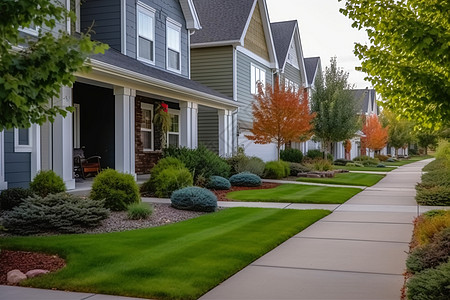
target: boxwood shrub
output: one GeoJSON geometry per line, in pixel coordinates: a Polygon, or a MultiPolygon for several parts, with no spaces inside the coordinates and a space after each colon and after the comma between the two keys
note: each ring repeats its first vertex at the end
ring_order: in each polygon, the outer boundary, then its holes
{"type": "Polygon", "coordinates": [[[216,210],[217,206],[217,197],[209,190],[204,188],[196,187],[188,187],[176,191],[172,193],[171,200],[172,206],[178,209],[195,211],[212,212],[216,210]]]}
{"type": "Polygon", "coordinates": [[[141,200],[139,192],[139,188],[132,175],[121,173],[113,169],[106,169],[99,173],[94,179],[90,196],[93,200],[105,200],[105,207],[115,211],[125,211],[128,205],[135,203],[139,203],[141,200]]]}
{"type": "Polygon", "coordinates": [[[297,163],[301,163],[303,159],[303,154],[300,150],[291,148],[287,148],[289,149],[281,150],[280,153],[280,157],[282,161],[297,163]]]}
{"type": "Polygon", "coordinates": [[[445,263],[444,263],[435,268],[428,269],[421,272],[410,278],[407,282],[407,296],[409,300],[422,300],[426,299],[439,300],[448,300],[450,293],[450,261],[445,263]]]}
{"type": "Polygon", "coordinates": [[[264,173],[264,178],[275,179],[280,179],[286,177],[290,175],[290,168],[288,163],[287,162],[279,161],[271,161],[266,163],[264,173]]]}
{"type": "Polygon", "coordinates": [[[10,188],[8,189],[0,192],[0,209],[3,210],[10,210],[15,207],[20,205],[24,200],[30,196],[34,195],[33,194],[30,189],[18,188],[10,188]]]}
{"type": "Polygon", "coordinates": [[[315,149],[311,149],[313,150],[308,150],[307,154],[306,155],[308,158],[312,160],[317,159],[322,159],[323,157],[323,152],[320,152],[322,151],[315,149]]]}
{"type": "Polygon", "coordinates": [[[417,203],[421,205],[434,206],[450,206],[450,186],[430,186],[432,187],[422,185],[421,183],[416,186],[417,195],[416,193],[416,199],[417,203]]]}
{"type": "Polygon", "coordinates": [[[300,173],[303,173],[311,171],[312,170],[308,167],[302,164],[296,163],[289,163],[290,171],[290,175],[292,176],[296,176],[300,173]]]}
{"type": "Polygon", "coordinates": [[[54,194],[64,192],[66,191],[66,187],[64,182],[62,178],[55,173],[54,171],[50,170],[44,171],[39,171],[32,181],[30,183],[30,188],[32,192],[43,197],[47,196],[49,194],[54,194]]]}
{"type": "Polygon", "coordinates": [[[227,179],[223,177],[219,176],[211,176],[207,185],[208,190],[209,189],[218,190],[229,190],[231,187],[230,181],[227,179]]]}
{"type": "Polygon", "coordinates": [[[239,153],[226,159],[227,163],[230,165],[231,169],[230,174],[232,175],[244,172],[249,172],[257,175],[261,177],[264,171],[265,164],[263,160],[257,157],[251,156],[252,157],[247,156],[243,153],[239,153]]]}
{"type": "Polygon", "coordinates": [[[100,225],[101,221],[108,216],[109,210],[104,208],[104,200],[92,200],[88,198],[84,198],[65,193],[59,193],[57,194],[50,194],[45,197],[37,195],[28,198],[18,206],[7,212],[3,215],[3,225],[9,232],[22,235],[49,232],[74,233],[82,232],[87,228],[91,228],[100,225]]]}
{"type": "Polygon", "coordinates": [[[230,182],[232,186],[255,187],[260,186],[261,186],[262,182],[260,177],[258,175],[246,172],[242,173],[236,174],[230,177],[230,182]]]}
{"type": "Polygon", "coordinates": [[[155,188],[154,192],[157,197],[164,198],[170,197],[171,194],[176,190],[193,185],[193,180],[192,175],[187,168],[175,168],[171,167],[173,168],[168,168],[159,173],[153,180],[153,183],[155,188]]]}

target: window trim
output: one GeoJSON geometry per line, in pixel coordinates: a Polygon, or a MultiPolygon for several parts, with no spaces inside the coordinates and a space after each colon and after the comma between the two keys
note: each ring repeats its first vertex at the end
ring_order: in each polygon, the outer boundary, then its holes
{"type": "Polygon", "coordinates": [[[250,93],[253,95],[257,95],[258,93],[257,84],[258,82],[262,82],[263,84],[263,88],[265,87],[266,83],[266,70],[253,63],[251,63],[250,70],[250,82],[251,80],[250,87],[250,93]],[[259,71],[259,78],[257,81],[256,78],[256,70],[259,71]],[[261,81],[261,73],[265,74],[263,75],[263,79],[265,80],[261,81]],[[253,69],[255,69],[255,72],[253,72],[253,69]]]}
{"type": "Polygon", "coordinates": [[[150,64],[154,65],[155,63],[155,29],[156,31],[155,14],[156,10],[153,8],[142,2],[138,1],[136,7],[136,56],[137,60],[150,64]],[[153,50],[153,59],[151,60],[144,58],[139,56],[139,36],[140,38],[139,29],[139,13],[141,12],[151,17],[153,21],[152,24],[152,28],[153,26],[151,41],[153,42],[153,46],[152,52],[153,50]]]}
{"type": "Polygon", "coordinates": [[[182,59],[181,50],[182,43],[181,40],[181,24],[175,21],[170,18],[166,18],[166,68],[167,70],[181,74],[181,64],[182,66],[181,57],[182,59]],[[170,67],[169,64],[169,49],[175,52],[177,51],[174,49],[169,48],[168,37],[168,29],[169,27],[174,30],[178,31],[179,35],[179,48],[180,48],[178,53],[179,57],[179,69],[175,69],[170,67]]]}
{"type": "Polygon", "coordinates": [[[171,115],[178,115],[178,122],[179,120],[178,128],[178,132],[175,132],[169,131],[168,130],[166,139],[167,141],[167,146],[169,146],[169,134],[176,135],[174,134],[178,135],[178,147],[180,146],[181,140],[181,134],[180,136],[181,128],[181,121],[180,123],[181,117],[181,113],[179,110],[169,109],[168,108],[168,113],[171,115]]]}
{"type": "MultiPolygon", "coordinates": [[[[152,104],[146,103],[142,102],[144,103],[141,103],[141,110],[149,110],[152,117],[151,128],[152,129],[143,128],[140,125],[140,132],[144,131],[145,132],[150,132],[151,134],[151,139],[150,137],[151,143],[151,148],[144,148],[143,146],[143,151],[146,152],[153,151],[154,147],[154,134],[153,117],[154,119],[153,109],[154,109],[152,104]]],[[[142,125],[142,121],[141,119],[141,123],[142,125]]],[[[142,114],[143,116],[143,111],[142,114]]]]}
{"type": "Polygon", "coordinates": [[[35,26],[35,29],[33,29],[29,27],[19,27],[19,31],[20,31],[27,34],[37,37],[39,35],[39,31],[40,27],[39,26],[35,26]]]}
{"type": "Polygon", "coordinates": [[[30,128],[27,128],[28,132],[28,144],[24,145],[19,144],[19,130],[18,128],[14,128],[14,152],[25,152],[29,153],[33,152],[33,142],[32,127],[28,127],[30,128]]]}

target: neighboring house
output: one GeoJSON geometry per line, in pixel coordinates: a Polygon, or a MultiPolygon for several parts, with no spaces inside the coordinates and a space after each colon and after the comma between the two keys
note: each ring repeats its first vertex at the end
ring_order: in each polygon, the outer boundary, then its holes
{"type": "MultiPolygon", "coordinates": [[[[276,159],[276,146],[272,144],[268,145],[258,145],[249,140],[244,136],[252,134],[248,131],[252,128],[252,103],[257,92],[257,82],[273,85],[274,75],[278,70],[277,55],[275,51],[266,3],[264,0],[193,0],[198,14],[202,29],[191,36],[191,78],[230,97],[240,105],[237,115],[233,115],[233,129],[237,128],[233,135],[233,148],[243,147],[247,155],[255,155],[267,160],[276,159]]],[[[199,122],[199,141],[208,145],[211,141],[220,140],[220,135],[210,131],[211,122],[199,122]]],[[[205,107],[199,107],[199,115],[212,122],[217,118],[217,113],[205,107]]]]}
{"type": "Polygon", "coordinates": [[[0,132],[0,162],[3,150],[6,162],[0,165],[0,188],[19,186],[27,186],[38,170],[52,169],[63,178],[68,189],[76,188],[73,170],[73,148],[84,147],[86,156],[98,155],[102,157],[102,167],[108,167],[134,175],[147,173],[160,156],[160,131],[153,123],[154,110],[162,102],[168,104],[173,123],[167,137],[169,145],[196,148],[201,139],[201,124],[208,124],[210,133],[219,136],[210,146],[224,156],[232,153],[233,126],[232,117],[239,105],[232,98],[190,79],[190,37],[201,27],[196,10],[191,0],[140,0],[90,0],[82,3],[78,0],[70,2],[79,17],[76,25],[72,27],[68,21],[67,31],[84,31],[93,24],[92,38],[110,44],[110,49],[105,54],[92,56],[90,64],[93,69],[88,73],[78,73],[73,88],[66,87],[62,89],[60,98],[51,100],[54,105],[75,107],[75,111],[64,119],[60,116],[52,123],[47,123],[42,126],[33,125],[30,129],[0,132]],[[201,114],[204,110],[217,115],[213,120],[201,114]],[[5,175],[2,183],[2,171],[5,175]]]}

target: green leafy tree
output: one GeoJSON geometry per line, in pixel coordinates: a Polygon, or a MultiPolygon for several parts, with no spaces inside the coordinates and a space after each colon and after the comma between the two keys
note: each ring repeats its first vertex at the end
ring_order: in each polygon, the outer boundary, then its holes
{"type": "Polygon", "coordinates": [[[414,124],[406,119],[400,119],[392,112],[385,110],[384,109],[382,117],[382,123],[384,127],[388,126],[388,142],[390,146],[395,148],[395,156],[398,157],[398,149],[406,147],[413,139],[413,132],[414,124]]]}
{"type": "Polygon", "coordinates": [[[75,80],[74,73],[78,71],[86,71],[90,68],[85,64],[90,54],[103,52],[108,46],[100,43],[91,41],[89,33],[82,34],[78,37],[73,36],[62,30],[58,30],[58,24],[64,24],[68,18],[74,21],[75,15],[64,7],[59,2],[50,0],[5,0],[0,2],[0,130],[16,127],[27,128],[33,123],[41,124],[48,120],[53,121],[57,113],[65,116],[67,112],[66,108],[49,105],[49,100],[59,96],[60,88],[64,86],[71,86],[75,80]],[[19,29],[31,26],[37,26],[39,33],[37,37],[25,38],[23,33],[19,29]]]}
{"type": "Polygon", "coordinates": [[[438,133],[433,131],[427,130],[423,130],[418,132],[417,131],[416,136],[417,142],[420,147],[424,148],[425,152],[425,156],[429,153],[427,151],[429,146],[436,147],[438,143],[438,133]]]}
{"type": "Polygon", "coordinates": [[[317,77],[315,88],[312,93],[311,106],[311,111],[317,115],[313,120],[315,138],[321,141],[325,152],[328,153],[333,150],[332,147],[333,142],[343,141],[352,138],[358,129],[358,114],[356,100],[350,91],[351,87],[348,83],[348,74],[338,67],[336,58],[330,60],[330,66],[325,69],[324,76],[317,77]]]}
{"type": "Polygon", "coordinates": [[[341,9],[342,13],[354,21],[352,26],[358,29],[365,29],[370,41],[369,45],[356,44],[354,53],[362,62],[361,70],[368,74],[367,78],[384,99],[383,106],[395,113],[416,122],[419,127],[427,128],[440,127],[450,122],[450,24],[449,19],[450,1],[446,0],[433,1],[427,0],[364,0],[346,0],[345,8],[341,9]]]}

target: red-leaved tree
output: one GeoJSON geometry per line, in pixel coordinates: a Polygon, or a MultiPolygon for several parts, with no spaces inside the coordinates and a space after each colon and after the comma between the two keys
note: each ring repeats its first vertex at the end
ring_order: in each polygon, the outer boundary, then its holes
{"type": "Polygon", "coordinates": [[[388,138],[388,128],[383,128],[381,124],[378,119],[378,115],[372,115],[367,117],[365,123],[363,127],[363,131],[365,135],[363,139],[363,144],[371,150],[375,151],[379,151],[386,146],[388,138]]]}
{"type": "Polygon", "coordinates": [[[295,142],[299,142],[307,140],[311,135],[312,127],[311,122],[314,116],[309,110],[307,94],[300,90],[296,92],[282,87],[276,82],[274,87],[267,85],[264,90],[261,84],[258,87],[258,92],[252,105],[253,111],[253,129],[251,131],[252,135],[246,135],[247,138],[254,141],[258,144],[276,143],[278,152],[278,160],[280,155],[280,148],[290,141],[295,142]]]}

